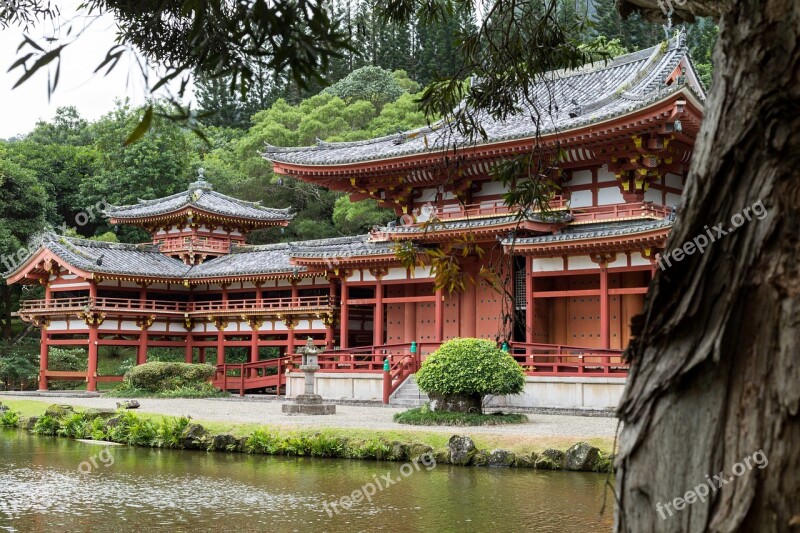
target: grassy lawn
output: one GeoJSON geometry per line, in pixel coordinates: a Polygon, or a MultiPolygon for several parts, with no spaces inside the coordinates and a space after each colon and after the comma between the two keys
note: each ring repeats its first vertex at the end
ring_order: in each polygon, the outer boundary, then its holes
{"type": "MultiPolygon", "coordinates": [[[[193,419],[192,421],[202,425],[212,434],[229,433],[237,437],[246,437],[258,429],[265,429],[285,435],[299,435],[318,434],[343,437],[355,440],[363,440],[382,439],[390,442],[415,443],[425,444],[437,450],[445,449],[451,435],[456,433],[470,435],[478,449],[488,449],[502,448],[518,453],[541,452],[546,449],[553,448],[564,451],[579,441],[586,442],[598,448],[604,453],[611,453],[613,445],[613,437],[604,437],[588,438],[580,436],[540,436],[515,434],[510,435],[471,433],[469,428],[453,428],[452,433],[431,432],[401,429],[393,430],[384,430],[341,428],[295,429],[252,423],[233,423],[193,419]]],[[[30,400],[24,399],[2,400],[3,404],[25,416],[37,416],[42,414],[48,405],[59,402],[57,397],[51,401],[30,400]]],[[[138,417],[158,422],[166,418],[175,418],[165,415],[136,411],[138,417]]],[[[75,411],[84,411],[82,407],[75,407],[75,411]]]]}
{"type": "Polygon", "coordinates": [[[426,407],[421,407],[394,414],[394,421],[404,424],[427,426],[485,426],[515,424],[521,424],[528,422],[528,417],[523,414],[486,414],[432,411],[426,407]]]}

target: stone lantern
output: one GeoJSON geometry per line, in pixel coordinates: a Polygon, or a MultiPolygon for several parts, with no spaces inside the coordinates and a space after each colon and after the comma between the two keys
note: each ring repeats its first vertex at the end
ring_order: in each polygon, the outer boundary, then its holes
{"type": "Polygon", "coordinates": [[[322,351],[313,345],[313,339],[309,337],[305,346],[297,349],[297,353],[302,356],[301,364],[299,368],[304,374],[304,393],[296,397],[290,402],[282,404],[282,412],[286,414],[297,414],[320,415],[335,414],[335,405],[322,403],[322,397],[314,392],[314,375],[320,368],[318,364],[318,354],[322,351]]]}

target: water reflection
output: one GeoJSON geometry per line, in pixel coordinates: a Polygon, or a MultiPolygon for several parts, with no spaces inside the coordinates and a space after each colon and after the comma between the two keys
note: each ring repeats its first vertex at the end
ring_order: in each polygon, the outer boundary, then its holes
{"type": "Polygon", "coordinates": [[[89,475],[80,473],[78,466],[103,448],[65,439],[36,437],[22,431],[0,430],[0,531],[190,531],[194,533],[219,530],[296,532],[323,531],[459,532],[510,531],[571,532],[609,531],[612,521],[611,510],[599,517],[606,476],[594,474],[439,466],[429,471],[423,468],[403,479],[399,463],[270,457],[184,451],[112,447],[113,465],[98,464],[89,475]],[[321,503],[337,500],[386,473],[400,480],[373,496],[371,503],[364,501],[329,517],[321,503]]]}

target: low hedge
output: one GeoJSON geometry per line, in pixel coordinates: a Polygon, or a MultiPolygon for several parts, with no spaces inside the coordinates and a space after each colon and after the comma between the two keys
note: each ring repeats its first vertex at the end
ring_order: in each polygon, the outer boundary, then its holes
{"type": "Polygon", "coordinates": [[[201,387],[215,375],[215,369],[212,365],[168,362],[152,362],[133,367],[125,373],[125,384],[129,387],[156,393],[165,392],[188,387],[201,387]]]}

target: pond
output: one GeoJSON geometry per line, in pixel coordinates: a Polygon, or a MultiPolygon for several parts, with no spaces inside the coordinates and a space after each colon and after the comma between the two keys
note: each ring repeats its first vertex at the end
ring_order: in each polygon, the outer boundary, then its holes
{"type": "Polygon", "coordinates": [[[416,532],[512,532],[516,531],[569,532],[609,531],[613,520],[613,500],[604,475],[596,474],[437,465],[431,461],[403,467],[401,463],[277,457],[96,445],[61,438],[39,437],[18,430],[0,430],[0,531],[182,531],[356,532],[361,531],[416,532]],[[345,509],[340,498],[352,495],[361,501],[345,509]],[[608,498],[604,515],[600,516],[604,491],[608,498]]]}

